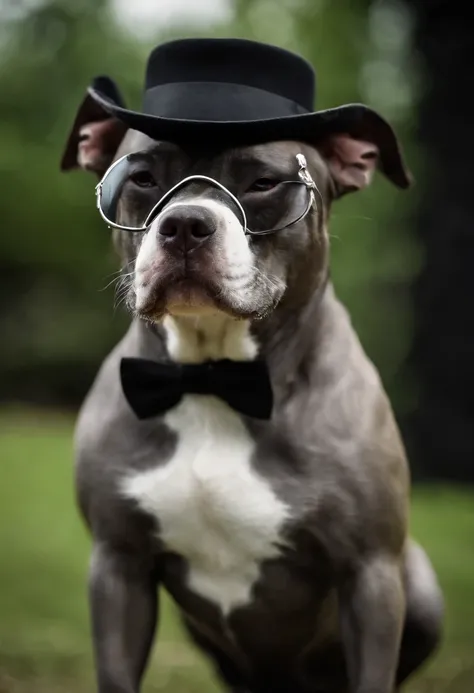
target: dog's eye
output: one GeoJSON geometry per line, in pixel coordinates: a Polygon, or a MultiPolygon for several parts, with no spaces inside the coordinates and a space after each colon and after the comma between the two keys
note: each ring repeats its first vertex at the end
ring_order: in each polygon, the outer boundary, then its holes
{"type": "Polygon", "coordinates": [[[251,186],[248,188],[247,192],[259,192],[268,191],[272,189],[278,185],[279,181],[275,179],[266,178],[262,178],[253,182],[251,186]]]}
{"type": "Polygon", "coordinates": [[[156,182],[151,173],[147,171],[143,170],[144,171],[136,171],[130,175],[130,179],[133,183],[139,187],[144,188],[150,188],[156,186],[156,182]]]}

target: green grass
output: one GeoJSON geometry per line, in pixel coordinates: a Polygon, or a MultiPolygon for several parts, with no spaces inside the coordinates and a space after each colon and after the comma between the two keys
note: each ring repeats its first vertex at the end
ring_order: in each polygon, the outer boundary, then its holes
{"type": "MultiPolygon", "coordinates": [[[[0,693],[84,693],[92,690],[92,669],[85,588],[89,541],[76,512],[73,495],[71,449],[72,422],[68,418],[40,413],[9,413],[0,417],[0,693]]],[[[444,643],[438,654],[407,690],[411,693],[472,693],[474,689],[474,494],[452,489],[417,489],[413,497],[412,532],[429,552],[441,580],[447,603],[446,633],[444,643]]],[[[177,693],[212,693],[219,690],[207,666],[183,638],[171,605],[165,598],[159,636],[144,689],[148,692],[177,693]]]]}

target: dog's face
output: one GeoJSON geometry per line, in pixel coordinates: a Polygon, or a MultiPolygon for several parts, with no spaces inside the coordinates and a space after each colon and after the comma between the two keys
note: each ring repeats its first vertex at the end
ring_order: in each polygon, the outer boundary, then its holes
{"type": "Polygon", "coordinates": [[[302,215],[310,202],[310,191],[298,182],[297,154],[304,150],[320,194],[316,196],[316,203],[301,221],[275,233],[260,235],[247,234],[239,208],[226,192],[205,181],[191,181],[171,197],[145,233],[133,234],[123,231],[117,232],[117,242],[124,250],[125,260],[135,267],[130,283],[129,306],[142,317],[159,320],[164,314],[188,314],[222,311],[238,318],[259,318],[269,313],[298,282],[303,281],[308,292],[320,281],[327,262],[327,236],[324,223],[326,209],[330,196],[330,180],[324,163],[316,151],[295,142],[282,142],[228,150],[206,157],[169,143],[148,141],[146,148],[142,137],[133,137],[120,148],[119,155],[127,148],[139,146],[134,172],[122,189],[118,205],[118,222],[123,225],[138,225],[163,195],[181,180],[192,175],[204,175],[221,183],[239,200],[246,213],[248,227],[253,231],[278,229],[302,215]]]}
{"type": "Polygon", "coordinates": [[[263,318],[284,301],[290,308],[304,305],[326,279],[328,263],[328,242],[327,223],[331,203],[338,195],[367,186],[377,164],[381,145],[374,138],[356,139],[346,134],[334,135],[314,147],[293,141],[274,142],[211,152],[209,147],[183,146],[154,140],[134,131],[125,132],[123,125],[112,119],[88,122],[77,123],[68,144],[67,157],[71,162],[71,147],[76,147],[77,164],[102,176],[110,164],[126,154],[133,155],[129,174],[119,189],[116,221],[123,226],[140,226],[156,203],[181,180],[190,176],[205,176],[219,182],[238,199],[247,216],[247,230],[240,208],[226,192],[207,181],[193,180],[172,194],[144,232],[114,231],[115,241],[124,262],[129,284],[128,305],[134,313],[148,320],[159,321],[166,315],[196,315],[223,313],[236,318],[263,318]],[[313,203],[305,216],[310,192],[305,186],[285,183],[298,181],[298,153],[304,154],[316,188],[313,203]],[[245,232],[278,229],[275,233],[260,235],[245,232]]]}

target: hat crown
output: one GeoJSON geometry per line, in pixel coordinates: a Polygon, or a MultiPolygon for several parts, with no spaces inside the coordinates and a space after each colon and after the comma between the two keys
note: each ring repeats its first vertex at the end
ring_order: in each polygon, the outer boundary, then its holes
{"type": "Polygon", "coordinates": [[[310,64],[301,57],[282,48],[245,39],[198,39],[176,40],[162,44],[155,48],[150,55],[146,71],[145,90],[149,90],[161,85],[177,83],[220,83],[242,85],[272,93],[298,104],[302,111],[312,111],[314,106],[316,82],[315,72],[310,64]]]}

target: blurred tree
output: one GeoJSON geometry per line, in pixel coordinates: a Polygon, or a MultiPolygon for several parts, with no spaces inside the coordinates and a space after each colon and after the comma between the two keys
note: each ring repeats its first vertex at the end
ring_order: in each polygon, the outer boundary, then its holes
{"type": "Polygon", "coordinates": [[[98,361],[109,349],[123,329],[124,316],[111,322],[111,294],[98,292],[107,282],[106,277],[117,265],[111,258],[109,237],[97,216],[93,201],[94,178],[80,173],[64,176],[58,171],[61,151],[87,84],[98,70],[120,75],[122,85],[137,95],[137,75],[143,69],[139,47],[116,27],[105,0],[51,0],[41,3],[16,4],[2,8],[4,18],[0,34],[0,146],[2,153],[0,164],[0,214],[3,222],[0,240],[0,316],[2,336],[0,343],[1,398],[77,403],[92,377],[98,361]]]}
{"type": "Polygon", "coordinates": [[[460,481],[474,481],[474,314],[469,299],[474,297],[472,279],[474,259],[474,197],[472,193],[472,162],[474,158],[474,139],[472,130],[470,86],[474,69],[474,22],[471,7],[460,0],[412,0],[408,2],[416,14],[415,49],[421,58],[424,77],[420,98],[417,136],[424,148],[424,174],[420,179],[421,197],[415,220],[415,231],[424,253],[424,266],[413,288],[415,335],[409,365],[418,383],[418,404],[406,427],[409,445],[423,475],[460,481]]]}

